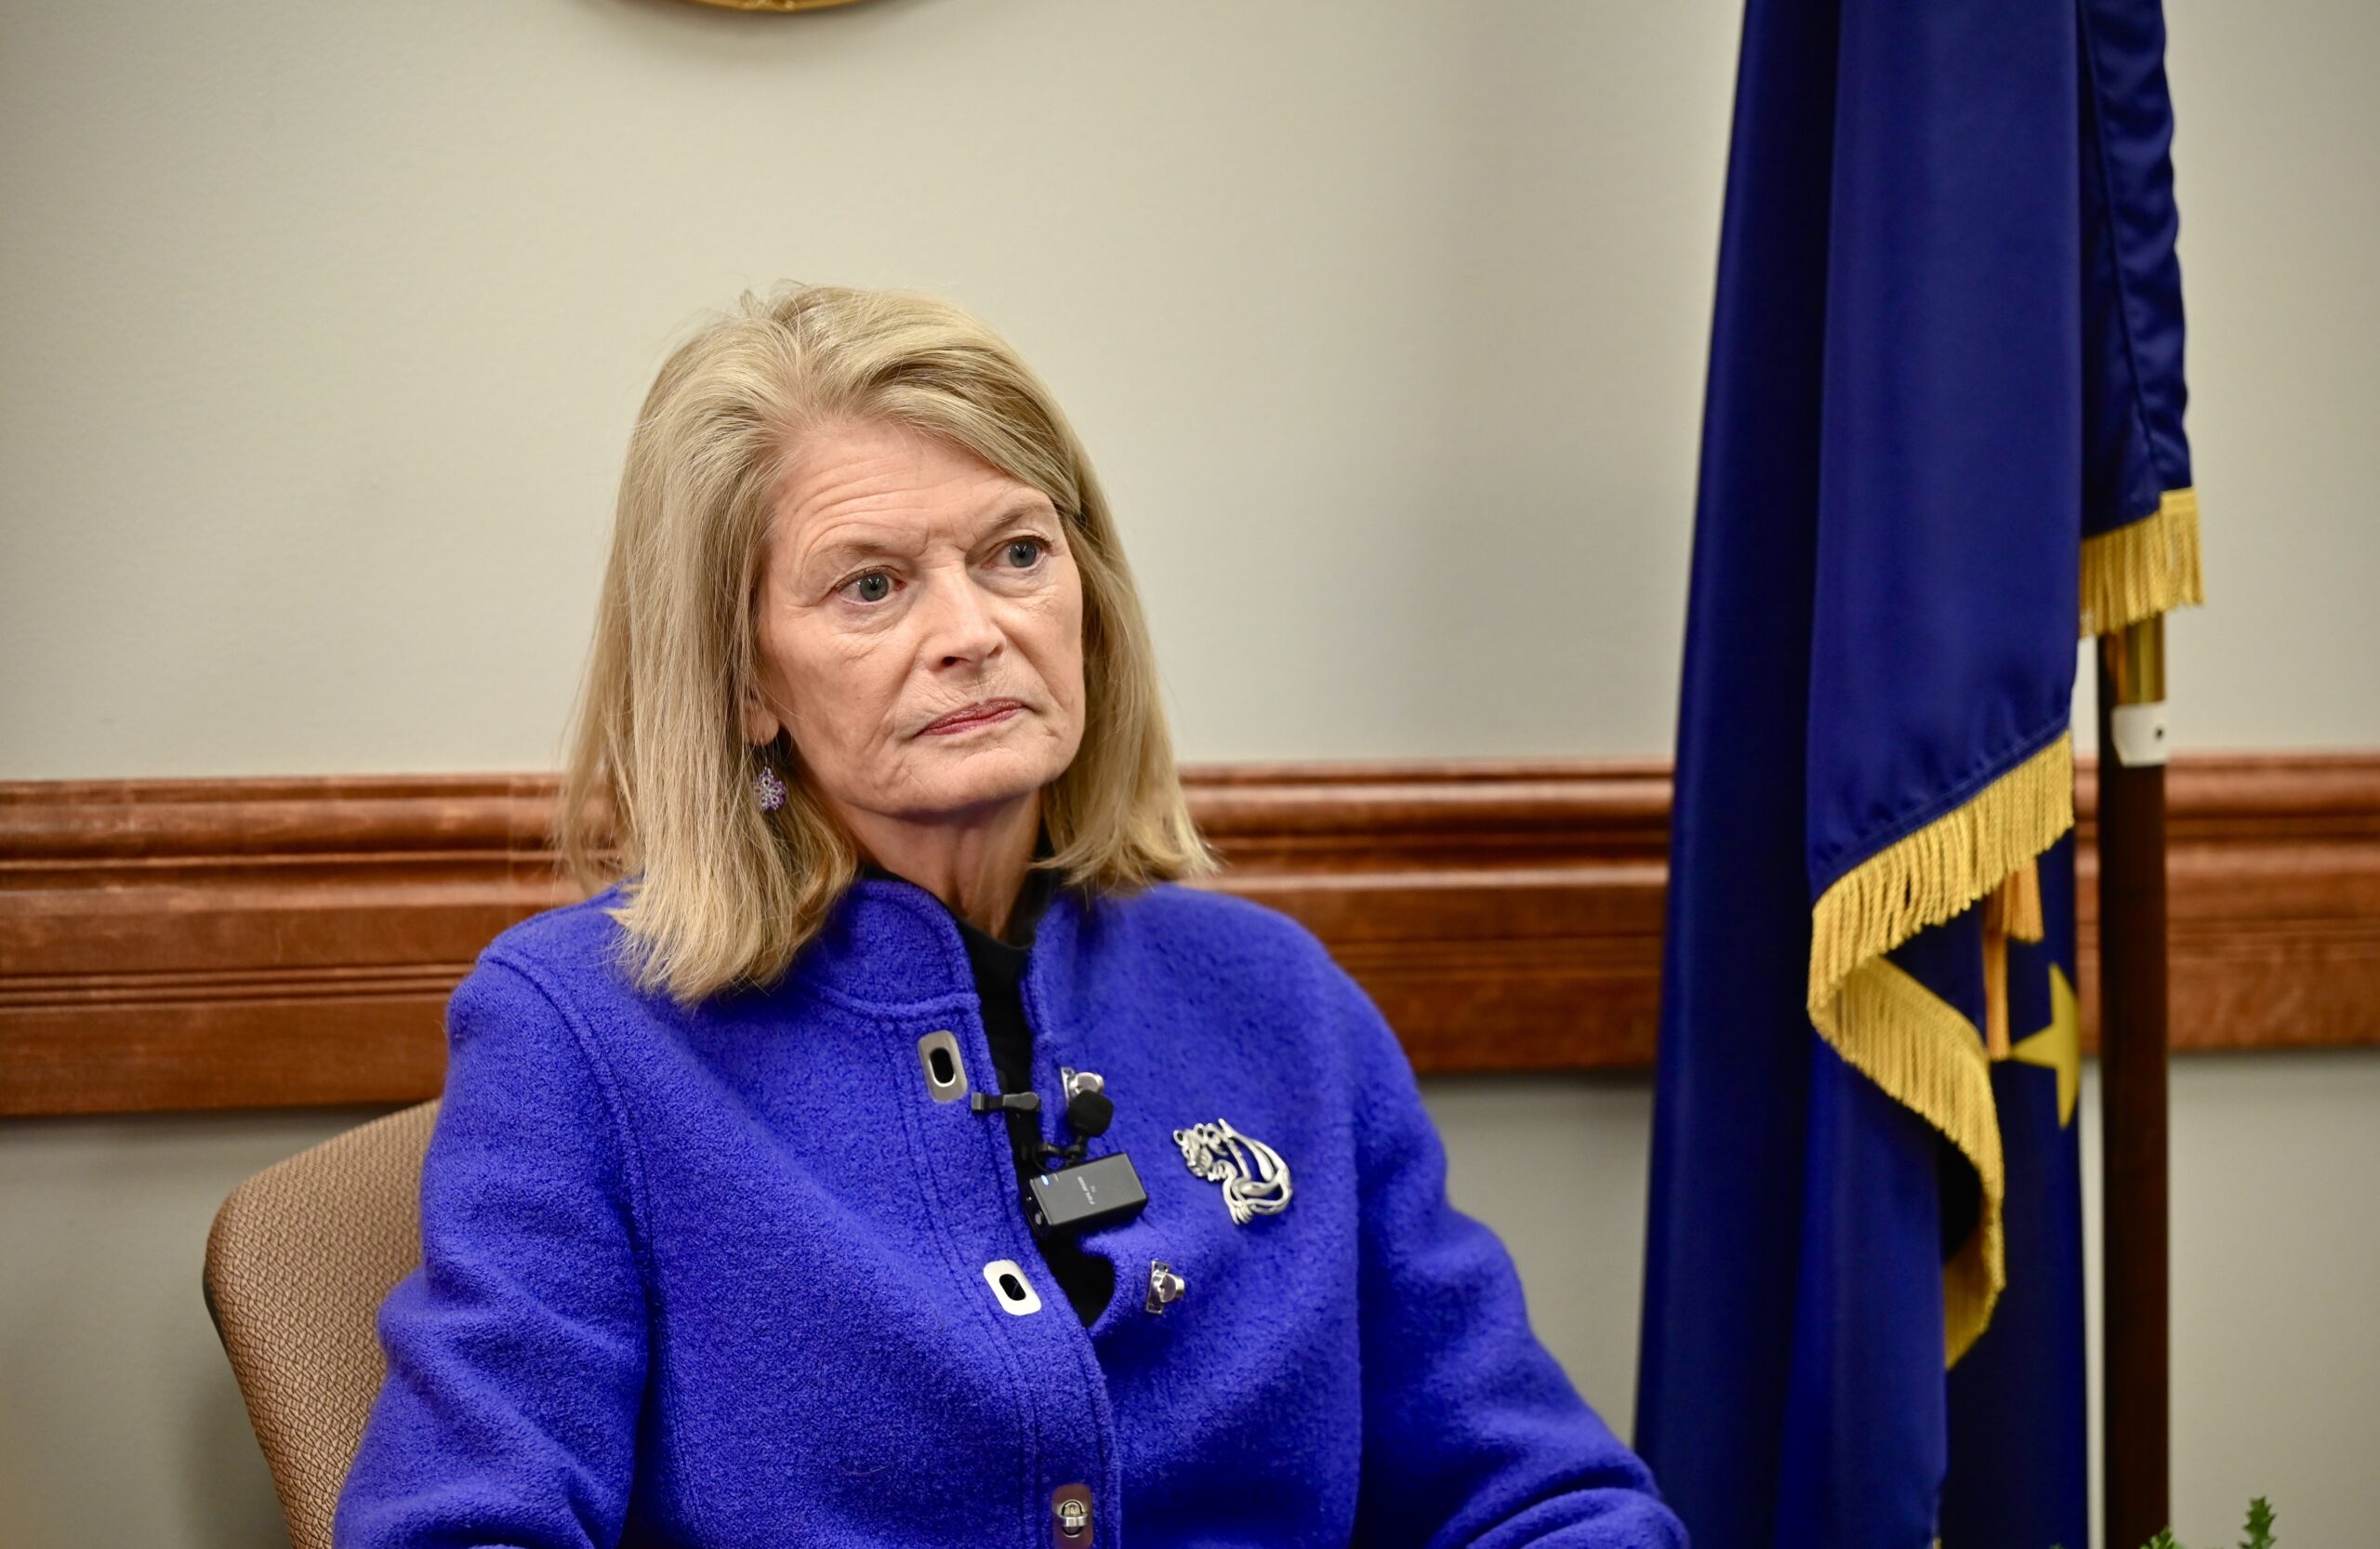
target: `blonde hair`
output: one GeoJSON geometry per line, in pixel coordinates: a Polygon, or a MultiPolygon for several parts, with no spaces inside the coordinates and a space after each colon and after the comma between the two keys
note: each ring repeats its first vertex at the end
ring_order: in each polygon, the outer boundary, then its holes
{"type": "Polygon", "coordinates": [[[624,926],[624,965],[637,984],[689,1005],[727,987],[774,984],[822,926],[858,872],[857,848],[803,777],[787,732],[763,750],[744,742],[739,708],[757,669],[754,596],[777,488],[807,430],[851,418],[894,422],[945,440],[1050,496],[1066,528],[1083,589],[1084,732],[1076,759],[1041,794],[1052,854],[1035,863],[1086,891],[1121,892],[1217,869],[1181,790],[1142,607],[1091,462],[1047,388],[1003,340],[961,309],[927,295],[787,285],[745,297],[673,351],[648,393],[629,441],[607,569],[556,820],[556,845],[569,872],[590,892],[625,878],[626,904],[608,911],[624,926]],[[774,814],[758,810],[752,782],[762,761],[787,783],[787,802],[774,814]]]}

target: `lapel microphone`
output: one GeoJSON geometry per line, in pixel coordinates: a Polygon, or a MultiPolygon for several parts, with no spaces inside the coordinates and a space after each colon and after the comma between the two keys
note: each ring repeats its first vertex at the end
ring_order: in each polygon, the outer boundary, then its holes
{"type": "MultiPolygon", "coordinates": [[[[1114,1121],[1115,1106],[1097,1073],[1061,1068],[1062,1084],[1066,1095],[1064,1123],[1074,1138],[1063,1148],[1039,1140],[1038,1132],[1016,1146],[1021,1171],[1026,1174],[1028,1219],[1038,1237],[1089,1232],[1132,1219],[1145,1207],[1148,1196],[1127,1153],[1119,1150],[1087,1161],[1082,1158],[1091,1141],[1105,1133],[1114,1121]]],[[[1038,1115],[1041,1104],[1038,1092],[991,1093],[977,1092],[969,1096],[972,1111],[1038,1115]]]]}

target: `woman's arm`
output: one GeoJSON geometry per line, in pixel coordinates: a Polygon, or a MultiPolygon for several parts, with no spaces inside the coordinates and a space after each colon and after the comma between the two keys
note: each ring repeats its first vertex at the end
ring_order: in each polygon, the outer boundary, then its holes
{"type": "Polygon", "coordinates": [[[443,1098],[421,1175],[423,1263],[387,1297],[377,1325],[390,1365],[337,1508],[334,1537],[340,1549],[397,1549],[495,1544],[537,1549],[615,1544],[623,1528],[645,1370],[646,1310],[620,1125],[598,1066],[572,1020],[521,971],[484,958],[456,991],[448,1011],[449,1064],[443,1098]]]}
{"type": "Polygon", "coordinates": [[[1518,1277],[1505,1248],[1487,1226],[1452,1207],[1445,1194],[1446,1155],[1402,1047],[1368,995],[1333,964],[1357,1065],[1356,1139],[1362,1218],[1359,1282],[1364,1402],[1364,1445],[1355,1542],[1363,1549],[1475,1545],[1482,1549],[1683,1549],[1686,1530],[1657,1497],[1646,1467],[1607,1430],[1530,1330],[1518,1277]]]}

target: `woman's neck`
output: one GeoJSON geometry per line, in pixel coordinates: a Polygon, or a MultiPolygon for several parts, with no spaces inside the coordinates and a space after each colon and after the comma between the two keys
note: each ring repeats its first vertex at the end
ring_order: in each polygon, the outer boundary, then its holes
{"type": "Polygon", "coordinates": [[[866,858],[932,894],[961,919],[993,937],[1003,938],[1035,853],[1041,815],[1038,788],[985,815],[935,822],[917,822],[879,814],[846,812],[841,814],[866,858]]]}

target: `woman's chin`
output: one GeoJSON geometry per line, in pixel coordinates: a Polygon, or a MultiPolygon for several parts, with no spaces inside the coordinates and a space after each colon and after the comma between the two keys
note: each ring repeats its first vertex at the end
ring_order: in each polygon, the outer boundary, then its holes
{"type": "Polygon", "coordinates": [[[1048,761],[1030,756],[1023,749],[985,748],[978,749],[951,749],[922,791],[917,807],[955,818],[987,815],[1033,794],[1057,776],[1063,770],[1044,767],[1048,761]]]}

